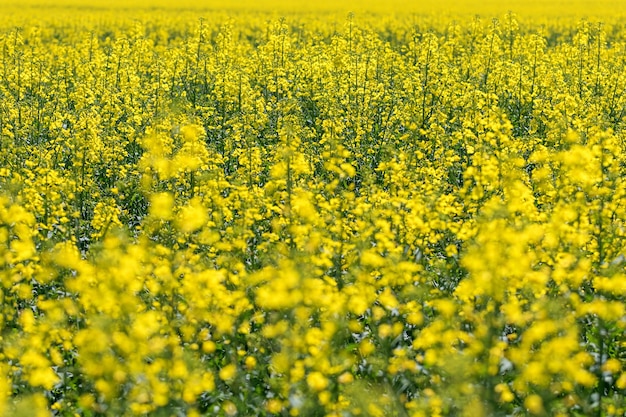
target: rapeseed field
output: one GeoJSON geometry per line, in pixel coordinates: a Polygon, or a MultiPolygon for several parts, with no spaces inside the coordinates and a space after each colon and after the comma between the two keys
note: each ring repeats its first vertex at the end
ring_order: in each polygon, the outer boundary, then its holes
{"type": "Polygon", "coordinates": [[[624,416],[626,405],[626,6],[624,1],[518,2],[373,2],[206,1],[0,0],[0,416],[624,416]]]}

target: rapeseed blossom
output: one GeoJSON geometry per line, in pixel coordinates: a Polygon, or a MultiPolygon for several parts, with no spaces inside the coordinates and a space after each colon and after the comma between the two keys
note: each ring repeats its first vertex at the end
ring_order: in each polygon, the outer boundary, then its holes
{"type": "Polygon", "coordinates": [[[559,19],[548,5],[533,0],[515,13],[492,3],[470,10],[465,2],[449,2],[447,15],[421,9],[427,2],[352,5],[354,13],[325,1],[296,6],[265,1],[251,8],[248,1],[208,9],[189,2],[154,2],[155,10],[136,2],[96,1],[89,10],[78,0],[59,0],[21,8],[7,3],[0,26],[0,415],[327,415],[332,416],[383,415],[623,415],[626,409],[625,205],[626,119],[625,32],[613,0],[602,0],[591,10],[578,0],[559,19]]]}

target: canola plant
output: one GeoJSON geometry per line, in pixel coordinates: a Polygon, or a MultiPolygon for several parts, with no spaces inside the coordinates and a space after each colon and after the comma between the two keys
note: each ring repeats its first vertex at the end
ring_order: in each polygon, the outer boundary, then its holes
{"type": "Polygon", "coordinates": [[[0,416],[249,416],[622,416],[626,411],[626,29],[622,1],[530,2],[519,10],[509,3],[431,2],[243,2],[40,1],[0,1],[0,416]]]}

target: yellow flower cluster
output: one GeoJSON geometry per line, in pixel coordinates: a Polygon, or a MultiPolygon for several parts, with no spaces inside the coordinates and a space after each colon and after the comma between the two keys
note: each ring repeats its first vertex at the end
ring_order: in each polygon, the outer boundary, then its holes
{"type": "Polygon", "coordinates": [[[349,14],[327,2],[307,6],[278,1],[207,7],[201,2],[136,2],[63,0],[30,6],[7,4],[0,16],[0,415],[60,415],[101,416],[172,415],[392,416],[496,415],[617,416],[626,414],[626,31],[620,17],[607,13],[619,0],[605,0],[591,13],[582,0],[563,19],[540,17],[539,1],[517,15],[487,1],[478,18],[466,2],[450,2],[449,15],[428,13],[437,6],[424,1],[419,14],[398,14],[400,3],[349,14]],[[580,19],[585,13],[603,21],[580,19]]]}

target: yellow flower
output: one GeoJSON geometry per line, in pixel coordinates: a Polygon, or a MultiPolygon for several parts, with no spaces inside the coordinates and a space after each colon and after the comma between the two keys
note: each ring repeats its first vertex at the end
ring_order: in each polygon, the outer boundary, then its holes
{"type": "Polygon", "coordinates": [[[151,195],[150,200],[150,216],[157,218],[164,220],[170,220],[173,216],[174,199],[171,193],[165,192],[160,193],[156,193],[151,195]]]}
{"type": "Polygon", "coordinates": [[[208,212],[202,203],[200,199],[196,197],[190,200],[187,205],[183,206],[177,217],[177,225],[182,232],[187,233],[193,232],[205,226],[208,220],[208,212]]]}
{"type": "Polygon", "coordinates": [[[398,302],[396,297],[395,296],[387,286],[378,296],[378,299],[381,304],[386,308],[390,310],[392,310],[398,307],[398,302]]]}
{"type": "Polygon", "coordinates": [[[543,413],[544,408],[543,407],[543,400],[539,395],[533,394],[525,398],[524,403],[525,408],[532,414],[539,414],[543,413]]]}
{"type": "Polygon", "coordinates": [[[320,372],[315,371],[308,374],[306,378],[307,383],[310,388],[315,391],[321,391],[325,389],[328,385],[328,379],[320,372]]]}
{"type": "Polygon", "coordinates": [[[248,370],[251,370],[255,368],[257,364],[257,361],[255,357],[251,356],[247,356],[244,361],[245,365],[248,370]]]}
{"type": "Polygon", "coordinates": [[[182,135],[184,142],[193,142],[197,140],[202,137],[205,133],[203,127],[196,125],[186,125],[181,128],[180,131],[182,135]]]}
{"type": "Polygon", "coordinates": [[[604,372],[608,372],[612,374],[616,374],[622,370],[622,363],[618,360],[614,358],[610,358],[602,365],[602,369],[604,372]]]}
{"type": "Polygon", "coordinates": [[[348,372],[345,372],[338,377],[338,382],[342,384],[348,384],[354,381],[354,377],[352,373],[348,372]]]}
{"type": "Polygon", "coordinates": [[[368,339],[364,339],[359,345],[358,350],[361,355],[365,357],[369,356],[375,349],[375,345],[368,339]]]}
{"type": "Polygon", "coordinates": [[[278,414],[283,410],[283,406],[282,402],[278,399],[273,398],[268,400],[265,407],[268,412],[274,414],[278,414]]]}
{"type": "Polygon", "coordinates": [[[235,364],[228,364],[220,369],[219,374],[220,379],[221,379],[226,382],[228,382],[232,381],[235,377],[237,372],[237,368],[235,364]]]}

